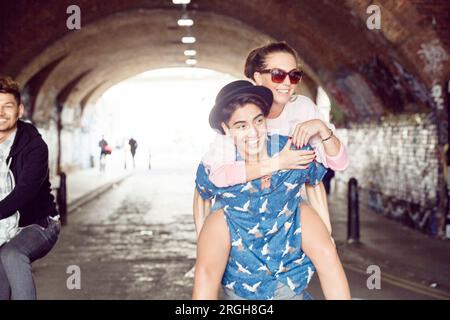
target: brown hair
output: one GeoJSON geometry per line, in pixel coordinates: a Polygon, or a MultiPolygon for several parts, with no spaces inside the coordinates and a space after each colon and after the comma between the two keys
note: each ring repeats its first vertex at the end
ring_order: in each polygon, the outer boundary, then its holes
{"type": "Polygon", "coordinates": [[[14,81],[11,77],[0,77],[0,93],[12,94],[14,97],[18,105],[22,104],[21,103],[20,87],[18,83],[14,81]]]}
{"type": "Polygon", "coordinates": [[[263,46],[254,49],[248,54],[245,65],[244,72],[245,76],[250,79],[255,80],[253,76],[255,72],[260,71],[266,68],[266,60],[268,55],[279,52],[283,52],[291,54],[295,59],[298,64],[299,59],[297,52],[290,46],[286,42],[282,41],[283,42],[273,42],[263,46]]]}

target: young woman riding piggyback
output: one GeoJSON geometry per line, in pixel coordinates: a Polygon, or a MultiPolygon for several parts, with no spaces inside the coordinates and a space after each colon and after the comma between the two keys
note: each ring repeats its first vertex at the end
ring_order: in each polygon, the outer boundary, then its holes
{"type": "MultiPolygon", "coordinates": [[[[298,55],[294,49],[284,42],[274,42],[252,50],[247,57],[245,65],[245,76],[250,79],[256,84],[270,89],[273,95],[273,102],[266,118],[267,128],[269,133],[292,137],[292,143],[296,146],[297,150],[285,148],[277,155],[269,159],[252,163],[236,160],[234,143],[230,136],[218,133],[208,152],[202,157],[202,162],[209,171],[209,179],[216,187],[226,187],[246,182],[263,177],[268,177],[277,170],[304,169],[314,160],[335,171],[343,171],[348,167],[349,161],[346,147],[335,134],[335,129],[333,125],[325,121],[317,106],[308,97],[295,94],[296,87],[301,81],[303,72],[299,67],[299,60],[298,55]],[[309,143],[314,150],[302,150],[301,147],[309,143]]],[[[331,225],[326,194],[323,183],[305,187],[308,200],[323,221],[331,235],[331,225]]],[[[202,208],[194,215],[197,232],[199,234],[208,209],[202,208]]],[[[195,190],[194,201],[194,207],[203,207],[204,203],[199,194],[195,190]]]]}

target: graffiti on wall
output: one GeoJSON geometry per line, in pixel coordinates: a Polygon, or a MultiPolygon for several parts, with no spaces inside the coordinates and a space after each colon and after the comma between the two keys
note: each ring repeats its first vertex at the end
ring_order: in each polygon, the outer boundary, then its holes
{"type": "Polygon", "coordinates": [[[375,54],[368,62],[360,66],[359,71],[367,76],[367,78],[373,80],[368,83],[381,100],[384,107],[391,113],[396,114],[406,112],[425,112],[430,108],[432,104],[427,87],[420,79],[409,72],[397,61],[391,57],[385,58],[375,54]]]}
{"type": "Polygon", "coordinates": [[[438,177],[437,126],[426,114],[415,114],[385,117],[383,122],[373,122],[356,125],[352,124],[352,130],[340,129],[346,133],[349,153],[357,159],[346,171],[338,174],[339,180],[347,181],[351,177],[355,177],[364,193],[361,203],[365,203],[371,208],[378,213],[430,234],[436,234],[436,202],[438,197],[437,186],[438,177]]]}
{"type": "Polygon", "coordinates": [[[434,39],[429,42],[422,44],[420,48],[417,53],[425,65],[424,67],[424,71],[433,76],[438,76],[442,74],[444,63],[449,60],[449,56],[445,50],[440,43],[439,39],[434,39]]]}

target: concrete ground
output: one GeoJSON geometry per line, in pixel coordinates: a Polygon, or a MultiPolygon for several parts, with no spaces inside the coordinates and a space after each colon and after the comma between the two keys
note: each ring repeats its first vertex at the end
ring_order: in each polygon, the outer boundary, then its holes
{"type": "MultiPolygon", "coordinates": [[[[192,216],[192,199],[195,168],[155,168],[150,171],[142,168],[133,172],[120,170],[106,178],[99,178],[97,171],[72,176],[68,183],[77,183],[79,190],[78,204],[82,204],[83,193],[92,200],[69,213],[67,226],[63,228],[58,243],[50,254],[33,264],[39,299],[190,299],[193,279],[191,271],[195,261],[195,234],[192,216]],[[93,190],[103,189],[103,194],[94,194],[93,190]]],[[[330,202],[334,237],[348,277],[353,297],[357,299],[450,299],[450,242],[431,238],[378,215],[365,208],[361,208],[361,245],[350,245],[346,243],[346,201],[332,196],[330,202]],[[370,275],[366,271],[369,265],[377,265],[381,271],[381,289],[368,290],[366,282],[370,275]]],[[[323,299],[317,275],[313,277],[309,290],[316,299],[323,299]]]]}

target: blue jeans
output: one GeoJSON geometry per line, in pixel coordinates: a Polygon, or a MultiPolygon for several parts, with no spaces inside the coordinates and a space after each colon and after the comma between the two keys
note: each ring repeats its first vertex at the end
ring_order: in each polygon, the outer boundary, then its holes
{"type": "Polygon", "coordinates": [[[54,246],[58,238],[61,227],[60,221],[46,218],[48,224],[45,228],[38,224],[32,224],[22,228],[18,234],[7,243],[0,247],[0,300],[36,300],[36,290],[32,272],[31,263],[36,260],[45,256],[54,246]]]}

